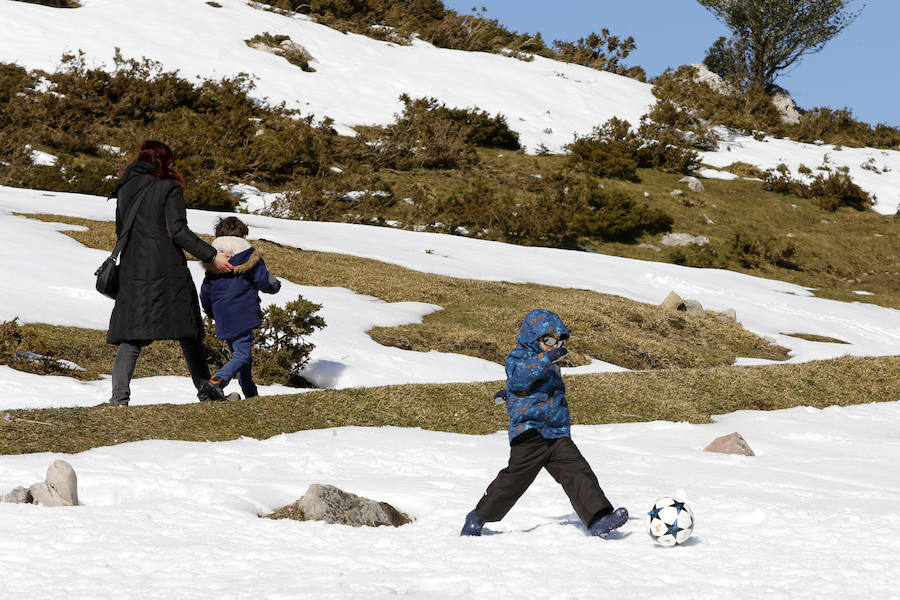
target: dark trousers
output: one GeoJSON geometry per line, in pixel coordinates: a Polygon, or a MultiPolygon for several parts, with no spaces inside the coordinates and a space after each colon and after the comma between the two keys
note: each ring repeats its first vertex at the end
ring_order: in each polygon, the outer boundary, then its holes
{"type": "Polygon", "coordinates": [[[613,509],[601,488],[593,471],[570,437],[547,440],[535,430],[529,430],[512,440],[509,463],[488,487],[475,509],[477,515],[487,522],[499,521],[504,517],[533,481],[542,468],[546,468],[550,474],[563,488],[580,519],[588,527],[594,517],[609,514],[613,509]]]}
{"type": "MultiPolygon", "coordinates": [[[[153,340],[134,340],[121,343],[118,348],[112,370],[112,389],[111,402],[126,403],[130,400],[130,384],[136,363],[143,347],[150,344],[153,340]]],[[[184,338],[179,340],[185,359],[195,387],[199,390],[201,385],[210,378],[210,374],[201,338],[184,338]]]]}

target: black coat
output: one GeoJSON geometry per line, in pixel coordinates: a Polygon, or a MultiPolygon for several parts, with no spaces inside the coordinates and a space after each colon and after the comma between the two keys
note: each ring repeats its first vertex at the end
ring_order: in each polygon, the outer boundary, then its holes
{"type": "Polygon", "coordinates": [[[124,341],[176,339],[202,336],[204,332],[196,289],[186,263],[185,250],[203,262],[212,262],[217,252],[215,248],[202,240],[188,228],[183,193],[178,181],[171,179],[156,180],[151,173],[152,165],[139,161],[129,166],[113,192],[118,199],[116,214],[116,231],[119,236],[127,212],[138,192],[147,182],[152,182],[144,195],[134,221],[128,242],[120,257],[119,291],[111,316],[107,339],[109,344],[118,344],[124,341]]]}

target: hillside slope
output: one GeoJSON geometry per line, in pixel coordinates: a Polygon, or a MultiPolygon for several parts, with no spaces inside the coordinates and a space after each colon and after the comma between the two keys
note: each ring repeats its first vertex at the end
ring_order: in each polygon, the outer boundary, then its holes
{"type": "MultiPolygon", "coordinates": [[[[389,123],[401,109],[400,94],[435,97],[450,106],[473,107],[504,115],[529,152],[544,147],[558,152],[578,134],[585,134],[615,115],[635,125],[655,100],[648,85],[626,77],[538,57],[529,63],[501,55],[440,49],[423,42],[402,46],[329,29],[302,16],[283,16],[239,0],[222,0],[218,8],[208,3],[173,0],[114,2],[102,0],[83,0],[81,8],[62,10],[21,2],[0,2],[0,22],[8,25],[0,42],[0,60],[49,71],[56,69],[63,54],[84,50],[90,63],[112,65],[116,47],[127,57],[147,57],[161,62],[166,69],[178,69],[185,77],[220,78],[248,72],[257,78],[255,94],[321,118],[332,117],[340,133],[353,134],[353,126],[389,123]],[[288,36],[308,51],[315,72],[307,72],[276,55],[248,47],[244,41],[265,32],[288,36]]],[[[809,168],[847,166],[853,179],[876,198],[875,211],[893,215],[900,205],[900,151],[845,149],[833,146],[736,137],[702,158],[711,165],[725,166],[738,161],[768,168],[785,162],[796,177],[801,163],[809,168]]]]}

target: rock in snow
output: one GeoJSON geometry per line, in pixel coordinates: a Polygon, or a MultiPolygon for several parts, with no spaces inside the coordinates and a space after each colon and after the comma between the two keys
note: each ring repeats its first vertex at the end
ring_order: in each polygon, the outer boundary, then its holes
{"type": "Polygon", "coordinates": [[[73,466],[62,460],[55,460],[48,469],[45,481],[31,485],[30,490],[34,503],[46,506],[78,506],[77,479],[73,466]]]}
{"type": "Polygon", "coordinates": [[[342,490],[332,485],[311,484],[304,495],[292,505],[284,507],[268,516],[273,519],[291,518],[297,520],[321,520],[328,523],[350,525],[355,527],[364,526],[375,527],[385,525],[400,526],[412,521],[388,503],[371,500],[342,490]]]}
{"type": "Polygon", "coordinates": [[[740,433],[734,432],[731,434],[719,437],[712,441],[703,451],[711,452],[735,454],[742,454],[748,456],[755,456],[755,454],[740,433]]]}

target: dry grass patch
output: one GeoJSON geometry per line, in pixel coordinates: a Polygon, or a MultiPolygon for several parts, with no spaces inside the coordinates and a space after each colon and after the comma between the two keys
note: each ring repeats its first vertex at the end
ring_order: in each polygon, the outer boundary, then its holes
{"type": "Polygon", "coordinates": [[[813,334],[803,333],[784,333],[784,335],[815,342],[828,343],[849,344],[849,342],[835,338],[813,334]]]}
{"type": "MultiPolygon", "coordinates": [[[[430,385],[411,385],[316,391],[296,395],[264,397],[232,403],[202,403],[121,408],[106,406],[33,410],[11,410],[0,413],[0,453],[78,452],[96,447],[149,439],[170,439],[194,441],[223,441],[245,436],[262,439],[286,432],[342,426],[394,426],[473,434],[488,434],[508,427],[507,412],[490,399],[502,382],[430,385]]],[[[846,358],[808,363],[758,367],[725,367],[567,376],[573,423],[592,424],[659,420],[707,423],[712,415],[742,410],[767,410],[804,406],[820,407],[900,400],[900,357],[846,358]]]]}

